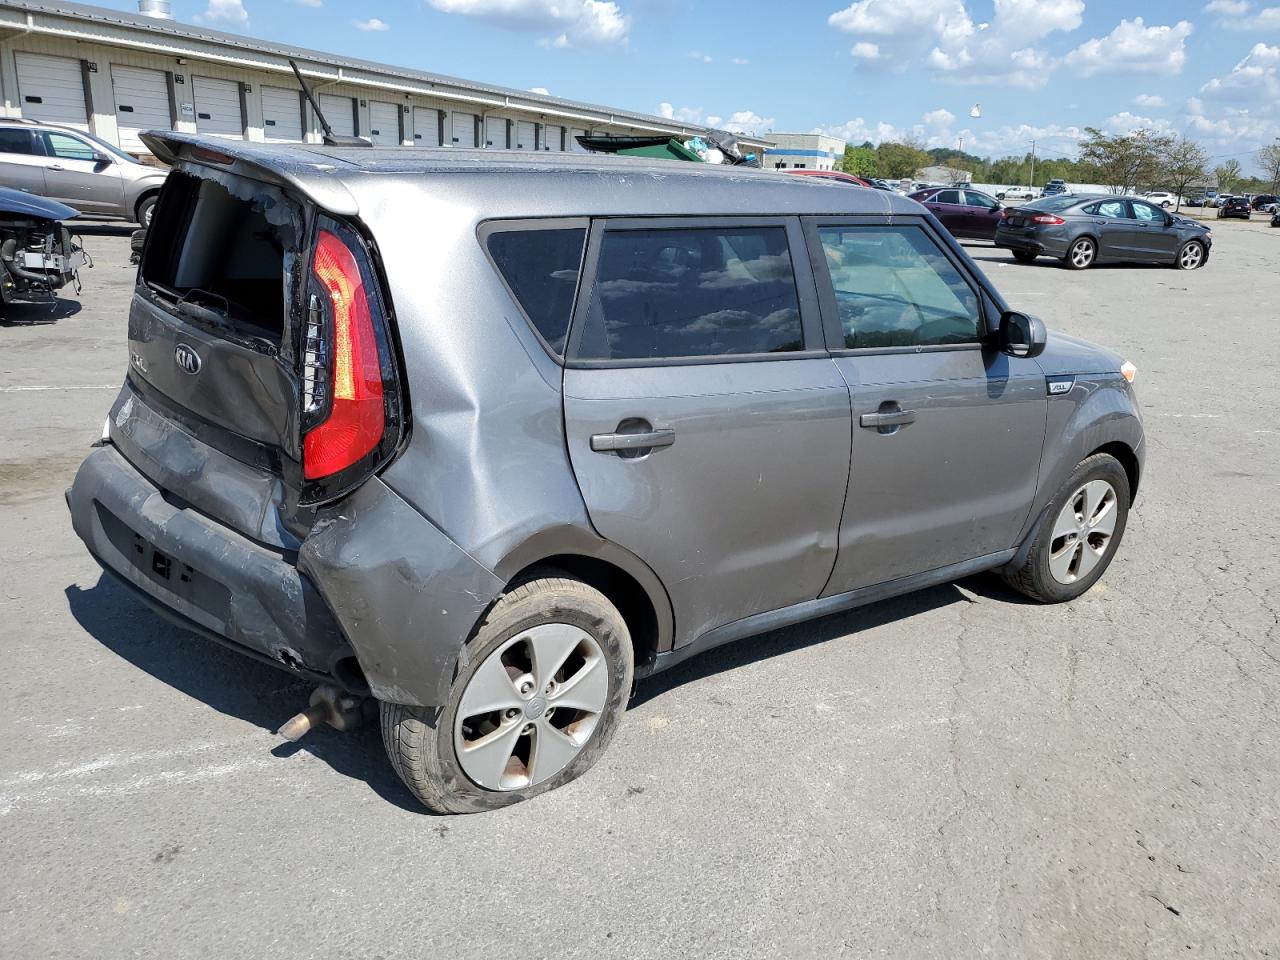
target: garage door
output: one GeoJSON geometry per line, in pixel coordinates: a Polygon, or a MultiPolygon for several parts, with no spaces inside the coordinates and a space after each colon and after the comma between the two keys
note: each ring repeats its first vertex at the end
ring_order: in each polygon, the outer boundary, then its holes
{"type": "Polygon", "coordinates": [[[297,142],[303,139],[301,107],[301,95],[299,91],[267,86],[262,86],[261,90],[262,108],[265,139],[269,142],[297,142]]]}
{"type": "Polygon", "coordinates": [[[370,101],[369,105],[370,115],[370,138],[374,145],[401,145],[400,126],[400,109],[398,105],[375,101],[370,101]]]}
{"type": "Polygon", "coordinates": [[[334,134],[341,136],[355,136],[354,105],[353,98],[343,96],[320,94],[319,99],[319,105],[325,116],[334,134]]]}
{"type": "Polygon", "coordinates": [[[88,122],[81,61],[71,58],[19,52],[15,56],[21,110],[24,117],[41,121],[68,124],[87,130],[88,122]]]}
{"type": "Polygon", "coordinates": [[[430,147],[436,147],[440,145],[439,111],[431,108],[415,107],[413,111],[413,142],[415,146],[430,147]]]}
{"type": "Polygon", "coordinates": [[[508,121],[504,118],[485,118],[485,148],[508,149],[508,121]]]}
{"type": "Polygon", "coordinates": [[[536,149],[536,125],[531,122],[517,122],[515,129],[515,139],[514,148],[522,150],[532,150],[536,149]]]}
{"type": "Polygon", "coordinates": [[[581,135],[585,135],[587,131],[579,128],[572,128],[570,131],[569,143],[567,145],[567,149],[571,152],[582,153],[589,152],[579,144],[576,138],[581,135]]]}
{"type": "Polygon", "coordinates": [[[193,88],[197,131],[202,134],[240,139],[244,138],[244,124],[242,116],[239,84],[231,81],[199,77],[193,77],[193,88]]]}
{"type": "Polygon", "coordinates": [[[547,151],[558,152],[564,149],[563,143],[564,129],[561,125],[545,125],[543,129],[543,136],[540,144],[540,148],[547,151]]]}
{"type": "Polygon", "coordinates": [[[111,73],[120,144],[126,151],[137,153],[149,152],[138,138],[139,131],[154,129],[170,130],[172,126],[168,78],[163,71],[111,64],[111,73]]]}
{"type": "Polygon", "coordinates": [[[475,136],[475,126],[477,119],[474,115],[455,111],[452,115],[452,143],[459,147],[472,148],[476,147],[475,136]]]}

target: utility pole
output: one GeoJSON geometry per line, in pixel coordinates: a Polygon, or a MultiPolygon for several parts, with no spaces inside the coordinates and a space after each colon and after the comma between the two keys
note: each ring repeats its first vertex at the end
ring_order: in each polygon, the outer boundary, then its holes
{"type": "Polygon", "coordinates": [[[1034,178],[1036,140],[1031,140],[1031,156],[1030,173],[1028,185],[1028,189],[1032,189],[1034,178]]]}

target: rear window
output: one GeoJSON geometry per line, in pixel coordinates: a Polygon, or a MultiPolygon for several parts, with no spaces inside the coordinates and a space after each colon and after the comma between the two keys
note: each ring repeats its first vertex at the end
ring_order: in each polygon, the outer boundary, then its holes
{"type": "Polygon", "coordinates": [[[529,320],[550,348],[558,355],[563,355],[576,290],[586,233],[585,227],[561,229],[522,229],[500,230],[489,235],[487,246],[494,263],[529,320]]]}
{"type": "Polygon", "coordinates": [[[32,136],[27,129],[0,128],[0,153],[31,155],[35,153],[32,136]]]}
{"type": "Polygon", "coordinates": [[[1080,202],[1078,197],[1066,196],[1055,196],[1042,198],[1023,205],[1021,209],[1058,213],[1080,202]]]}
{"type": "Polygon", "coordinates": [[[225,178],[225,183],[176,171],[166,180],[148,240],[140,277],[150,288],[170,301],[186,318],[255,336],[266,336],[278,344],[284,329],[286,298],[286,258],[291,261],[297,250],[297,215],[277,189],[242,178],[225,178]]]}
{"type": "Polygon", "coordinates": [[[657,229],[617,229],[604,232],[595,282],[577,353],[578,358],[614,360],[703,357],[779,353],[802,350],[803,340],[797,290],[784,226],[657,229]]]}

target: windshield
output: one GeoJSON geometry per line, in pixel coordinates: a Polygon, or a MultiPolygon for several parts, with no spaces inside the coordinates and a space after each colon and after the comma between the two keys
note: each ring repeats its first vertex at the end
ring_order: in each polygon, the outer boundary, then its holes
{"type": "Polygon", "coordinates": [[[1062,195],[1053,197],[1043,198],[1023,205],[1022,209],[1029,209],[1057,213],[1080,202],[1080,198],[1068,195],[1062,195]]]}

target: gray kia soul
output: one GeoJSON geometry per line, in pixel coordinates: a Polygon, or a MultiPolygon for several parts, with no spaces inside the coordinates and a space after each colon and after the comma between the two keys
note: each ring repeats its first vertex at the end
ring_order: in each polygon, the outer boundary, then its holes
{"type": "Polygon", "coordinates": [[[1110,352],[1045,330],[1038,320],[1009,310],[986,278],[922,206],[896,195],[735,168],[612,158],[261,145],[156,133],[146,143],[173,167],[155,214],[129,315],[129,371],[99,442],[67,493],[75,529],[104,568],[183,626],[318,683],[311,707],[290,722],[293,736],[322,719],[344,728],[378,704],[387,753],[409,789],[432,810],[466,812],[495,808],[559,786],[587,771],[615,732],[635,680],[729,641],[984,570],[999,570],[1016,589],[1046,603],[1073,599],[1098,580],[1117,550],[1143,465],[1143,433],[1126,363],[1110,352]]]}

